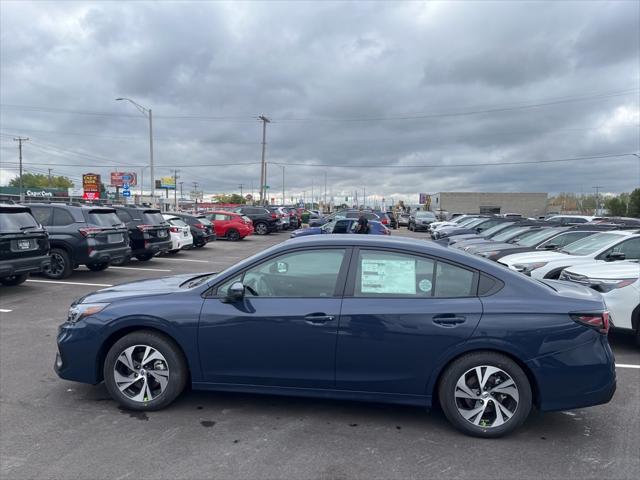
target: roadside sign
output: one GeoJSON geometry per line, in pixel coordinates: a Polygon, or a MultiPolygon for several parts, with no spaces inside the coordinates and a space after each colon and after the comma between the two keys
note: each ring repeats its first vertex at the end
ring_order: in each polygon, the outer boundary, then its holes
{"type": "Polygon", "coordinates": [[[124,191],[128,191],[130,188],[130,187],[129,183],[124,183],[122,186],[122,187],[124,191]]]}
{"type": "Polygon", "coordinates": [[[136,173],[132,172],[110,172],[110,182],[111,186],[123,186],[124,183],[128,183],[129,185],[134,186],[137,184],[137,177],[136,173]]]}
{"type": "Polygon", "coordinates": [[[131,191],[129,190],[123,190],[122,195],[124,197],[130,197],[131,195],[131,191]]]}
{"type": "Polygon", "coordinates": [[[251,194],[247,194],[245,197],[246,200],[251,201],[253,199],[253,195],[251,194]]]}

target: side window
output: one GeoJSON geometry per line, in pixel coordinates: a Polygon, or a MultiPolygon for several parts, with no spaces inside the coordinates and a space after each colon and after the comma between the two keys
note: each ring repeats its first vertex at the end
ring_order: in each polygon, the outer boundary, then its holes
{"type": "Polygon", "coordinates": [[[41,225],[46,226],[52,225],[50,224],[52,207],[41,207],[31,206],[32,213],[34,217],[41,225]]]}
{"type": "Polygon", "coordinates": [[[226,215],[220,214],[215,214],[214,219],[214,221],[222,221],[226,220],[226,215]]]}
{"type": "Polygon", "coordinates": [[[132,217],[131,216],[127,211],[119,209],[116,209],[116,214],[121,221],[126,223],[132,221],[132,217]]]}
{"type": "Polygon", "coordinates": [[[474,272],[458,266],[443,262],[407,254],[375,251],[361,251],[359,256],[354,295],[358,297],[381,296],[387,297],[400,296],[431,297],[462,297],[475,296],[474,272]]]}
{"type": "Polygon", "coordinates": [[[347,229],[349,222],[345,220],[341,220],[336,222],[335,223],[332,233],[347,233],[347,229]]]}
{"type": "Polygon", "coordinates": [[[559,247],[563,247],[582,238],[591,234],[586,232],[573,232],[559,235],[541,244],[538,248],[544,248],[546,244],[551,244],[556,245],[559,247]]]}
{"type": "Polygon", "coordinates": [[[52,225],[57,226],[65,226],[74,223],[74,220],[71,214],[67,211],[61,208],[53,208],[53,218],[52,225]]]}
{"type": "Polygon", "coordinates": [[[640,238],[634,238],[622,242],[606,252],[605,252],[604,256],[605,256],[611,253],[624,253],[627,260],[640,259],[640,238]]]}
{"type": "Polygon", "coordinates": [[[334,297],[341,266],[345,255],[345,249],[322,249],[322,250],[295,252],[272,259],[246,271],[242,280],[247,288],[247,295],[251,296],[270,297],[334,297]]]}

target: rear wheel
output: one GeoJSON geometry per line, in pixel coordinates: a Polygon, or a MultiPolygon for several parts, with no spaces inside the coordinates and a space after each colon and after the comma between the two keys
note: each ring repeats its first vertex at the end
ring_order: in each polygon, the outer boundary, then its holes
{"type": "Polygon", "coordinates": [[[161,334],[148,331],[136,331],[125,336],[116,342],[109,350],[106,356],[103,368],[105,386],[114,400],[126,408],[133,410],[156,410],[166,407],[176,399],[184,389],[188,375],[186,362],[180,350],[173,341],[161,334]]]}
{"type": "Polygon", "coordinates": [[[234,229],[229,229],[226,234],[226,238],[231,241],[236,241],[240,240],[240,235],[238,231],[234,229]]]}
{"type": "Polygon", "coordinates": [[[476,352],[458,358],[445,370],[439,385],[439,400],[444,413],[453,426],[469,435],[487,438],[500,437],[513,431],[525,421],[531,411],[532,403],[532,395],[530,383],[525,373],[514,361],[503,355],[492,352],[476,352]]]}
{"type": "Polygon", "coordinates": [[[51,263],[43,269],[43,273],[47,278],[56,279],[61,279],[69,277],[71,275],[73,268],[69,255],[65,250],[55,248],[50,250],[51,263]]]}
{"type": "Polygon", "coordinates": [[[153,254],[149,253],[143,253],[145,254],[141,254],[134,256],[140,261],[148,261],[153,258],[153,254]]]}
{"type": "Polygon", "coordinates": [[[3,285],[8,286],[15,286],[19,285],[23,283],[27,280],[28,276],[28,274],[20,274],[18,275],[14,275],[0,279],[0,283],[3,285]]]}
{"type": "Polygon", "coordinates": [[[269,231],[268,227],[266,223],[257,223],[254,228],[255,228],[255,233],[258,235],[265,235],[269,233],[269,231]]]}
{"type": "Polygon", "coordinates": [[[103,262],[101,263],[87,264],[86,267],[90,270],[95,272],[100,271],[106,270],[109,266],[109,262],[103,262]]]}

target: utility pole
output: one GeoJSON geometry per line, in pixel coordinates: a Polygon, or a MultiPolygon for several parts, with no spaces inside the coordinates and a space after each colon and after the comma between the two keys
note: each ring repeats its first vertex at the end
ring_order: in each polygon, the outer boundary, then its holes
{"type": "Polygon", "coordinates": [[[243,199],[243,186],[244,186],[241,182],[239,185],[240,193],[240,195],[243,199]]]}
{"type": "Polygon", "coordinates": [[[265,161],[266,141],[266,124],[271,122],[266,116],[262,115],[257,118],[263,122],[262,141],[262,147],[261,170],[260,199],[260,204],[264,206],[265,205],[266,195],[265,182],[266,184],[267,170],[265,161]]]}
{"type": "Polygon", "coordinates": [[[194,214],[197,214],[197,206],[198,192],[197,188],[199,183],[194,181],[193,184],[193,189],[194,207],[194,214]]]}
{"type": "Polygon", "coordinates": [[[52,168],[48,168],[48,186],[50,189],[51,185],[51,174],[52,168]]]}
{"type": "Polygon", "coordinates": [[[178,170],[176,169],[174,169],[174,205],[176,213],[178,210],[177,189],[177,184],[178,174],[177,176],[178,170]]]}
{"type": "Polygon", "coordinates": [[[23,182],[23,175],[22,152],[22,148],[23,142],[29,141],[29,138],[18,137],[13,139],[13,140],[18,142],[19,150],[19,188],[20,202],[24,202],[25,198],[24,199],[23,182]]]}
{"type": "Polygon", "coordinates": [[[601,186],[594,186],[591,188],[595,189],[596,193],[596,206],[594,215],[597,216],[600,209],[599,193],[599,189],[604,188],[601,186]]]}
{"type": "Polygon", "coordinates": [[[184,199],[183,194],[183,183],[184,183],[182,180],[180,183],[179,181],[180,187],[180,200],[183,200],[184,199]]]}

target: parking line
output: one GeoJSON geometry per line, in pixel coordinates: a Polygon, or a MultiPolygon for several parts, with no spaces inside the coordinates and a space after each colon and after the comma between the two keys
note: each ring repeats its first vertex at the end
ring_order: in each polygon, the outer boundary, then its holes
{"type": "Polygon", "coordinates": [[[70,282],[50,280],[36,280],[30,279],[26,282],[41,283],[48,283],[64,285],[77,285],[88,286],[107,287],[111,287],[114,285],[110,284],[87,283],[79,282],[70,282]]]}
{"type": "Polygon", "coordinates": [[[10,309],[0,309],[0,313],[9,313],[13,311],[10,309]]]}
{"type": "Polygon", "coordinates": [[[640,369],[640,365],[628,364],[616,364],[616,368],[625,368],[636,369],[640,369]]]}
{"type": "Polygon", "coordinates": [[[127,270],[148,271],[167,272],[171,272],[171,270],[167,269],[161,269],[147,268],[127,267],[111,266],[108,268],[113,269],[123,269],[127,270]]]}
{"type": "Polygon", "coordinates": [[[159,260],[178,261],[183,262],[187,262],[206,263],[210,263],[209,261],[203,260],[188,259],[178,258],[172,258],[158,257],[159,260]]]}

